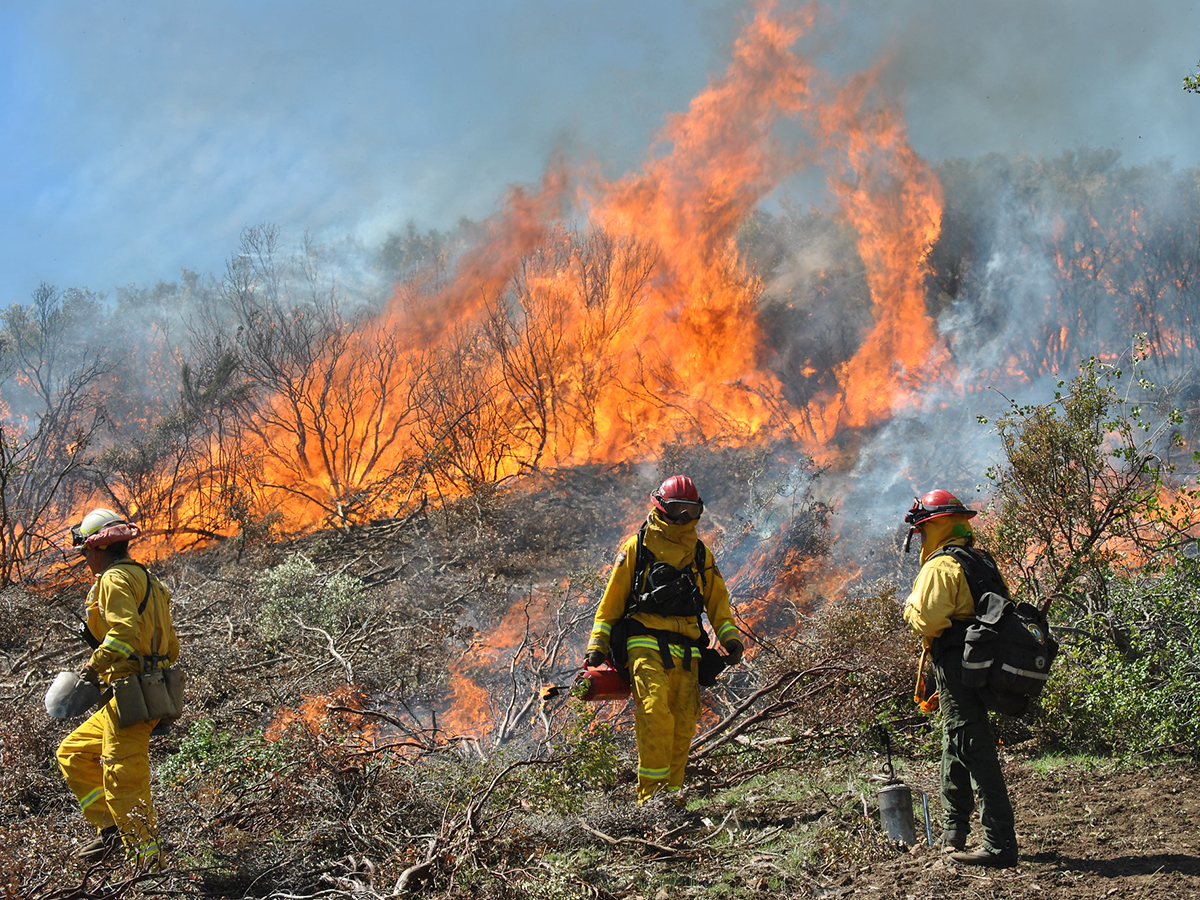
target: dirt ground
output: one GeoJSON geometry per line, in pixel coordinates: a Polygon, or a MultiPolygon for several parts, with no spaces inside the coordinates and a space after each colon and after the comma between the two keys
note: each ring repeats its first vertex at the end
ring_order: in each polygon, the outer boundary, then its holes
{"type": "Polygon", "coordinates": [[[1200,798],[1196,795],[1200,766],[1179,763],[1119,768],[1101,763],[1091,772],[1074,767],[1061,770],[1035,771],[1030,762],[1006,766],[1017,820],[1021,862],[1013,869],[993,871],[957,866],[936,850],[920,846],[910,853],[863,868],[825,895],[831,897],[874,897],[901,900],[960,897],[1020,898],[1172,898],[1176,900],[1200,897],[1200,798]]]}

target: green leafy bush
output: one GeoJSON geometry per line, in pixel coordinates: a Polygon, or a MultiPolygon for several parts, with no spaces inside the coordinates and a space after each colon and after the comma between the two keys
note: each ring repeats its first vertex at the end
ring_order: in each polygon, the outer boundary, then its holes
{"type": "Polygon", "coordinates": [[[247,778],[281,770],[287,763],[287,744],[266,740],[260,732],[239,736],[218,729],[212,719],[202,719],[191,724],[176,753],[169,755],[158,770],[159,780],[187,792],[198,793],[237,783],[247,778]]]}
{"type": "Polygon", "coordinates": [[[523,795],[527,804],[534,808],[561,813],[576,812],[582,808],[589,791],[609,789],[613,786],[623,765],[617,734],[611,721],[603,721],[599,716],[601,704],[572,699],[568,706],[568,723],[554,749],[559,762],[553,765],[531,767],[521,774],[523,795]]]}
{"type": "MultiPolygon", "coordinates": [[[[1089,359],[1070,383],[1060,382],[1053,403],[1011,406],[992,422],[1006,458],[987,472],[995,492],[980,528],[984,545],[999,558],[1013,588],[1029,599],[1056,597],[1059,615],[1078,618],[1110,614],[1112,599],[1107,591],[1114,575],[1166,561],[1190,540],[1200,515],[1196,488],[1180,483],[1173,466],[1165,463],[1159,452],[1164,441],[1170,442],[1181,413],[1170,404],[1152,415],[1157,387],[1141,377],[1122,389],[1124,373],[1113,365],[1089,359]]],[[[1134,365],[1143,358],[1144,349],[1135,344],[1134,365]]]]}
{"type": "Polygon", "coordinates": [[[344,573],[323,574],[308,556],[295,552],[278,565],[267,570],[258,577],[257,590],[263,601],[256,621],[262,636],[267,642],[288,642],[290,637],[301,631],[297,619],[306,626],[320,628],[336,634],[350,621],[360,620],[365,587],[360,579],[344,573]]]}
{"type": "MultiPolygon", "coordinates": [[[[1122,384],[1124,373],[1113,365],[1091,358],[1070,383],[1061,383],[1051,404],[1020,406],[1014,403],[994,423],[1006,458],[987,473],[996,489],[987,516],[981,517],[982,543],[997,555],[1019,600],[1053,600],[1050,620],[1064,644],[1040,706],[1027,718],[1052,741],[1075,751],[1196,753],[1200,748],[1200,715],[1194,703],[1194,687],[1200,664],[1200,613],[1193,600],[1200,585],[1200,564],[1189,558],[1200,523],[1200,496],[1193,478],[1181,478],[1163,447],[1178,444],[1181,419],[1175,396],[1139,376],[1122,384]]],[[[1135,337],[1132,359],[1135,368],[1145,357],[1144,336],[1135,337]]]]}
{"type": "Polygon", "coordinates": [[[1112,615],[1085,620],[1073,631],[1043,697],[1036,722],[1061,743],[1079,749],[1115,752],[1200,754],[1200,710],[1195,701],[1195,687],[1200,677],[1200,606],[1194,601],[1200,589],[1200,560],[1185,558],[1165,568],[1159,575],[1119,579],[1111,585],[1112,615]]]}

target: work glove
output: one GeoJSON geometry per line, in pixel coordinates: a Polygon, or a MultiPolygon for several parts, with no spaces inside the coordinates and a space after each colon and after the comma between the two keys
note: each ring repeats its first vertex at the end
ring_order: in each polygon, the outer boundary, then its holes
{"type": "Polygon", "coordinates": [[[598,668],[604,664],[607,658],[606,653],[599,650],[592,650],[587,653],[586,660],[587,667],[598,668]]]}
{"type": "Polygon", "coordinates": [[[744,646],[742,642],[736,639],[732,639],[722,644],[727,654],[725,662],[729,666],[740,664],[744,654],[744,646]]]}
{"type": "Polygon", "coordinates": [[[97,671],[89,665],[84,665],[77,674],[80,679],[89,683],[100,688],[100,680],[97,671]]]}

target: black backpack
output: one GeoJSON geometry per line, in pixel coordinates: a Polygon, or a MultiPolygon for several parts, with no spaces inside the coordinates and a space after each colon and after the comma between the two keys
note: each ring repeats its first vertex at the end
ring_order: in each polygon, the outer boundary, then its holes
{"type": "Polygon", "coordinates": [[[951,545],[933,555],[950,555],[962,565],[975,605],[975,615],[967,624],[962,655],[962,684],[978,690],[989,709],[1011,715],[1019,715],[1025,711],[1031,698],[1039,696],[1048,680],[1051,665],[1058,652],[1058,643],[1051,633],[1044,611],[1026,602],[1014,602],[994,560],[985,550],[951,545]]]}

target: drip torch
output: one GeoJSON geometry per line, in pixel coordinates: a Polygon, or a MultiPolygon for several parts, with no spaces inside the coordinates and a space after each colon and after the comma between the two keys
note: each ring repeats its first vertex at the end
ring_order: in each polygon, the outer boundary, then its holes
{"type": "MultiPolygon", "coordinates": [[[[892,762],[890,738],[885,727],[881,723],[877,727],[886,755],[883,771],[886,779],[878,791],[881,826],[890,840],[910,846],[915,846],[917,842],[912,801],[912,792],[909,786],[896,776],[892,762]]],[[[932,838],[927,796],[922,791],[927,838],[928,843],[932,845],[932,838]]]]}
{"type": "Polygon", "coordinates": [[[572,685],[544,685],[540,692],[543,702],[557,695],[569,687],[573,696],[583,701],[598,702],[623,699],[631,695],[631,686],[626,674],[606,663],[599,667],[587,666],[578,673],[572,685]]]}

